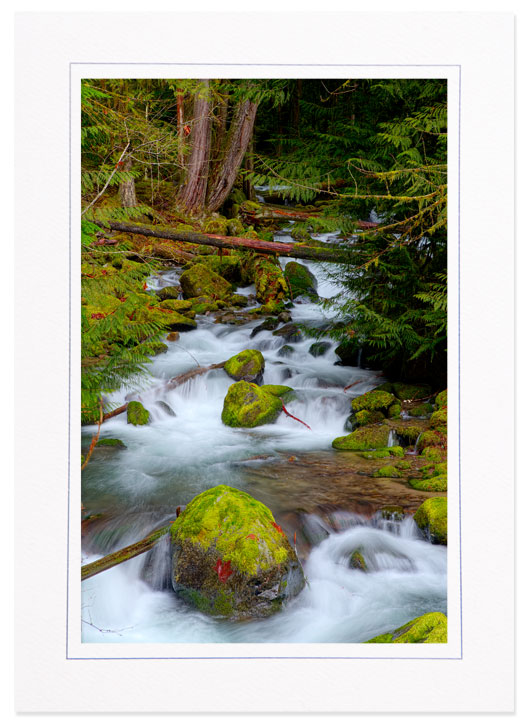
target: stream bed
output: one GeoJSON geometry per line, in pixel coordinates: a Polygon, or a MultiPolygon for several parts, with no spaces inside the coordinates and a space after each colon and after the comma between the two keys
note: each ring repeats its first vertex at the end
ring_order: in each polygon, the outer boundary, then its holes
{"type": "MultiPolygon", "coordinates": [[[[166,536],[154,549],[83,582],[82,639],[86,642],[363,642],[429,611],[446,611],[446,547],[432,545],[422,538],[410,515],[428,496],[395,480],[375,479],[367,475],[378,464],[347,452],[332,450],[333,438],[344,435],[351,399],[383,383],[380,372],[337,365],[336,344],[327,339],[328,349],[317,358],[309,352],[313,339],[286,342],[267,329],[251,335],[262,319],[238,325],[216,323],[214,314],[197,317],[198,329],[181,333],[177,342],[168,342],[168,351],[153,358],[148,388],[140,391],[140,399],[152,415],[149,426],[128,426],[125,413],[104,423],[100,437],[122,439],[126,449],[97,450],[83,473],[82,502],[87,519],[83,531],[83,564],[134,542],[175,518],[177,508],[212,486],[224,484],[246,491],[269,507],[291,541],[296,533],[298,555],[308,578],[306,588],[282,612],[264,620],[237,622],[215,619],[189,608],[171,591],[169,542],[166,536]],[[276,423],[252,429],[233,429],[221,424],[222,403],[232,379],[220,368],[167,391],[164,384],[171,378],[194,368],[220,362],[248,348],[261,350],[265,360],[264,384],[286,384],[294,388],[297,398],[286,405],[288,411],[312,429],[281,413],[276,423]],[[348,568],[348,557],[357,547],[363,553],[369,571],[348,568]],[[406,514],[400,521],[382,518],[378,510],[387,505],[401,506],[406,514]]],[[[292,322],[322,326],[329,313],[316,303],[297,300],[291,310],[292,322]]],[[[320,298],[337,296],[341,290],[329,277],[325,264],[305,263],[317,278],[320,298]]],[[[177,283],[180,270],[173,269],[149,281],[152,289],[177,283]]],[[[82,428],[83,444],[89,445],[96,426],[82,428]]],[[[123,403],[131,390],[123,389],[111,399],[117,405],[123,403]]],[[[255,290],[248,288],[236,292],[249,296],[255,290]]],[[[324,242],[334,235],[321,235],[324,242]]]]}

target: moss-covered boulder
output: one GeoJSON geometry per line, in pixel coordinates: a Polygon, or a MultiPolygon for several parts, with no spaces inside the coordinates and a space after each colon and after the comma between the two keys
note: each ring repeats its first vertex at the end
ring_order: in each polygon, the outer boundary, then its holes
{"type": "Polygon", "coordinates": [[[102,438],[97,441],[96,446],[98,448],[126,449],[126,446],[122,440],[114,438],[102,438]]]}
{"type": "Polygon", "coordinates": [[[225,372],[234,380],[239,381],[253,382],[259,384],[262,382],[265,365],[265,361],[263,356],[259,350],[249,349],[241,352],[233,356],[225,363],[224,368],[225,372]]]}
{"type": "Polygon", "coordinates": [[[211,270],[207,265],[200,263],[193,265],[181,275],[180,282],[184,295],[185,299],[202,296],[210,297],[214,299],[224,299],[232,290],[232,285],[225,279],[211,270]]]}
{"type": "Polygon", "coordinates": [[[336,438],[332,443],[332,447],[338,450],[355,450],[359,451],[368,450],[384,449],[388,447],[390,428],[386,425],[377,424],[377,425],[363,427],[347,435],[336,438]]]}
{"type": "Polygon", "coordinates": [[[264,617],[278,612],[286,601],[298,594],[304,586],[304,577],[300,563],[286,536],[267,507],[246,493],[221,484],[204,492],[192,500],[171,527],[172,554],[172,584],[175,591],[185,600],[207,614],[236,619],[264,617]]]}
{"type": "Polygon", "coordinates": [[[351,555],[349,561],[349,565],[351,569],[358,569],[364,572],[368,571],[367,570],[367,566],[363,555],[360,550],[355,550],[351,555]]]}
{"type": "Polygon", "coordinates": [[[420,400],[431,395],[432,391],[431,386],[424,384],[413,384],[398,382],[392,384],[392,391],[396,397],[403,401],[408,400],[420,400]]]}
{"type": "Polygon", "coordinates": [[[401,414],[402,409],[400,404],[396,402],[393,403],[393,404],[389,406],[387,413],[387,417],[390,418],[399,418],[401,414]]]}
{"type": "Polygon", "coordinates": [[[354,425],[354,427],[360,426],[364,426],[379,422],[385,419],[385,414],[378,410],[371,411],[369,410],[359,410],[352,418],[352,422],[354,425]]]}
{"type": "Polygon", "coordinates": [[[435,462],[440,462],[446,460],[446,451],[441,448],[432,446],[428,446],[422,450],[421,455],[430,461],[435,462]]]}
{"type": "Polygon", "coordinates": [[[285,265],[284,274],[287,280],[293,299],[304,296],[314,299],[318,299],[317,288],[317,281],[315,277],[306,266],[297,262],[291,261],[285,265]]]}
{"type": "Polygon", "coordinates": [[[428,499],[419,507],[414,516],[414,520],[419,528],[432,543],[437,544],[447,544],[447,499],[444,497],[434,497],[428,499]]]}
{"type": "Polygon", "coordinates": [[[432,405],[428,403],[421,403],[411,408],[407,411],[410,416],[417,417],[427,417],[431,415],[433,411],[432,405]]]}
{"type": "Polygon", "coordinates": [[[372,411],[382,411],[386,413],[391,404],[395,401],[395,397],[393,394],[380,390],[373,390],[357,397],[352,400],[352,410],[356,413],[363,410],[372,411]]]}
{"type": "Polygon", "coordinates": [[[402,475],[396,466],[389,465],[384,466],[374,473],[372,475],[377,478],[398,478],[402,477],[402,475]]]}
{"type": "Polygon", "coordinates": [[[447,407],[445,406],[433,412],[430,418],[430,427],[442,433],[447,433],[447,407]]]}
{"type": "Polygon", "coordinates": [[[414,619],[392,632],[380,635],[368,641],[370,643],[447,643],[447,616],[440,612],[431,612],[414,619]]]}
{"type": "Polygon", "coordinates": [[[161,302],[163,303],[158,307],[163,310],[169,310],[178,312],[190,317],[194,316],[194,312],[192,310],[192,300],[181,300],[169,298],[161,302]]]}
{"type": "Polygon", "coordinates": [[[287,342],[298,342],[302,340],[303,336],[298,326],[293,323],[287,323],[280,328],[274,331],[272,335],[280,338],[287,342]]]}
{"type": "Polygon", "coordinates": [[[260,386],[260,389],[265,392],[269,393],[281,399],[284,403],[288,402],[296,397],[295,392],[293,388],[285,385],[273,385],[269,384],[260,386]]]}
{"type": "Polygon", "coordinates": [[[174,311],[168,310],[163,315],[162,320],[168,330],[175,331],[191,331],[197,327],[195,320],[187,316],[174,311]]]}
{"type": "Polygon", "coordinates": [[[418,450],[422,450],[428,447],[439,447],[444,448],[446,444],[446,435],[440,431],[434,430],[428,430],[423,432],[417,441],[418,450]]]}
{"type": "Polygon", "coordinates": [[[181,287],[177,286],[166,286],[156,291],[156,295],[161,301],[172,300],[177,300],[181,292],[181,287]]]}
{"type": "Polygon", "coordinates": [[[447,474],[441,474],[443,475],[438,475],[427,478],[415,479],[409,479],[409,485],[413,488],[417,490],[437,492],[443,492],[447,491],[447,474]]]}
{"type": "Polygon", "coordinates": [[[282,404],[278,397],[263,390],[255,384],[241,381],[231,385],[225,398],[221,418],[223,423],[231,427],[246,427],[250,428],[275,422],[282,409],[282,404]]]}
{"type": "Polygon", "coordinates": [[[150,416],[149,411],[138,401],[129,401],[127,408],[127,422],[135,426],[148,424],[150,416]]]}
{"type": "Polygon", "coordinates": [[[436,396],[435,403],[438,408],[439,409],[447,406],[447,390],[443,390],[445,391],[442,391],[436,396]]]}

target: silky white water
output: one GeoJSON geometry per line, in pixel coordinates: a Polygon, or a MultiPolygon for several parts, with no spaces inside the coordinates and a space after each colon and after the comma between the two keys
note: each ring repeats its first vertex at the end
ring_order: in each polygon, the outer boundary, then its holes
{"type": "MultiPolygon", "coordinates": [[[[333,341],[323,356],[315,357],[308,351],[314,340],[309,338],[287,343],[267,330],[250,337],[260,320],[238,326],[214,323],[213,316],[200,316],[197,330],[181,333],[178,342],[168,342],[168,352],[155,357],[151,366],[152,378],[138,395],[152,416],[148,426],[128,426],[125,413],[105,422],[101,437],[122,439],[127,449],[94,455],[84,472],[82,499],[86,510],[103,512],[107,522],[94,527],[83,553],[83,564],[132,543],[175,517],[175,509],[209,487],[224,483],[250,492],[259,462],[303,452],[330,451],[333,438],[344,434],[351,398],[370,390],[383,380],[376,371],[337,366],[333,341]],[[232,380],[219,368],[168,391],[165,385],[170,378],[194,368],[220,362],[247,348],[260,349],[265,357],[264,383],[291,385],[298,397],[285,405],[289,413],[308,424],[311,430],[282,413],[275,424],[252,429],[231,429],[220,422],[223,401],[232,380]],[[294,351],[284,356],[280,349],[286,344],[294,351]],[[357,382],[345,393],[342,388],[357,382]],[[170,409],[157,405],[160,400],[170,409]]],[[[446,611],[446,548],[424,542],[409,516],[398,526],[341,512],[336,529],[323,522],[323,537],[302,562],[309,583],[300,595],[281,613],[266,620],[232,624],[194,611],[178,600],[169,585],[169,546],[167,538],[149,552],[83,582],[83,642],[363,642],[428,611],[446,611]],[[359,547],[369,568],[367,573],[349,568],[349,556],[359,547]]],[[[257,488],[257,496],[279,516],[285,499],[293,511],[294,491],[285,480],[276,480],[265,501],[264,482],[257,488]]],[[[330,314],[317,303],[294,303],[291,321],[320,327],[330,314]]],[[[331,297],[341,292],[322,264],[306,263],[317,279],[320,297],[331,297]]],[[[151,281],[150,288],[175,284],[180,273],[172,270],[151,281]]],[[[122,389],[112,400],[120,405],[133,390],[122,389]]],[[[96,428],[85,427],[82,434],[88,442],[96,428]]],[[[249,296],[253,288],[238,291],[249,296]]],[[[306,523],[316,525],[313,514],[306,523]]]]}

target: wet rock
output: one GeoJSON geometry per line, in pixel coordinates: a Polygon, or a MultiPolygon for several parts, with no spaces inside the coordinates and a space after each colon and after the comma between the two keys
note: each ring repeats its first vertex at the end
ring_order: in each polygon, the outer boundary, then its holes
{"type": "Polygon", "coordinates": [[[253,329],[250,335],[250,339],[254,337],[258,334],[263,331],[270,331],[274,330],[278,327],[279,323],[279,318],[271,317],[268,318],[262,323],[253,329]]]}
{"type": "Polygon", "coordinates": [[[351,554],[349,562],[350,569],[358,569],[366,573],[367,569],[365,560],[362,553],[358,549],[351,554]]]}
{"type": "Polygon", "coordinates": [[[127,412],[127,422],[135,426],[148,424],[150,416],[149,411],[138,401],[130,401],[128,404],[126,414],[127,412]]]}
{"type": "Polygon", "coordinates": [[[447,499],[444,497],[434,497],[428,499],[419,507],[414,516],[414,521],[426,537],[434,544],[447,544],[447,499]]]}
{"type": "Polygon", "coordinates": [[[368,643],[447,643],[447,618],[442,612],[431,612],[412,620],[394,631],[377,636],[372,639],[368,640],[368,643]]]}
{"type": "Polygon", "coordinates": [[[225,372],[233,379],[237,381],[243,380],[247,382],[252,382],[258,384],[262,383],[265,366],[265,361],[263,355],[257,350],[249,349],[241,352],[227,360],[224,366],[225,372]]]}
{"type": "Polygon", "coordinates": [[[272,333],[273,335],[281,338],[286,342],[297,342],[302,340],[303,336],[300,330],[296,325],[292,323],[288,323],[282,327],[272,333]]]}
{"type": "Polygon", "coordinates": [[[372,474],[374,478],[400,478],[403,476],[400,472],[395,466],[391,465],[386,465],[379,469],[379,470],[372,474]]]}
{"type": "Polygon", "coordinates": [[[325,341],[323,342],[319,342],[313,343],[310,347],[308,351],[313,357],[318,357],[322,356],[331,348],[331,344],[325,341]]]}
{"type": "Polygon", "coordinates": [[[317,281],[315,277],[305,265],[291,261],[286,264],[284,274],[288,282],[293,299],[303,296],[314,300],[318,299],[317,288],[317,281]]]}
{"type": "Polygon", "coordinates": [[[198,263],[193,265],[181,275],[180,282],[184,295],[186,299],[194,297],[205,296],[217,299],[222,299],[231,293],[232,287],[230,283],[225,279],[211,270],[206,264],[198,263]]]}
{"type": "Polygon", "coordinates": [[[177,331],[173,331],[168,334],[166,338],[169,342],[174,342],[180,339],[180,333],[177,331]]]}
{"type": "Polygon", "coordinates": [[[444,390],[437,395],[435,401],[436,406],[440,409],[447,406],[447,390],[444,390]]]}
{"type": "Polygon", "coordinates": [[[385,391],[374,390],[356,397],[352,401],[352,409],[356,414],[360,411],[381,411],[386,414],[390,405],[395,401],[395,396],[392,394],[385,391]]]}
{"type": "Polygon", "coordinates": [[[266,392],[253,383],[241,381],[231,385],[225,398],[221,419],[223,423],[231,427],[254,427],[275,422],[282,410],[282,405],[280,400],[272,394],[266,392]]]}
{"type": "Polygon", "coordinates": [[[262,385],[261,388],[262,391],[269,393],[281,399],[284,403],[288,402],[296,397],[294,389],[288,386],[282,385],[270,385],[262,385]]]}
{"type": "Polygon", "coordinates": [[[170,300],[178,300],[179,296],[182,292],[182,288],[179,286],[166,286],[156,291],[156,295],[161,301],[170,300]]]}
{"type": "Polygon", "coordinates": [[[443,474],[424,479],[409,479],[409,485],[416,490],[438,492],[447,492],[447,474],[443,474]]]}
{"type": "Polygon", "coordinates": [[[170,416],[171,417],[176,417],[176,413],[173,410],[165,401],[159,400],[160,401],[155,401],[155,406],[163,412],[170,416]]]}
{"type": "Polygon", "coordinates": [[[379,425],[367,426],[359,429],[346,436],[336,438],[332,443],[332,447],[341,450],[353,450],[358,451],[380,449],[384,449],[388,447],[390,428],[386,425],[377,424],[379,425]]]}
{"type": "Polygon", "coordinates": [[[278,356],[284,358],[290,357],[294,352],[294,348],[289,345],[285,345],[280,348],[278,352],[278,356]]]}
{"type": "Polygon", "coordinates": [[[198,609],[208,614],[236,620],[268,616],[279,611],[285,602],[297,595],[304,586],[304,575],[299,561],[286,536],[268,508],[248,494],[227,486],[220,485],[204,492],[192,500],[171,527],[172,555],[172,585],[176,593],[198,609]]]}

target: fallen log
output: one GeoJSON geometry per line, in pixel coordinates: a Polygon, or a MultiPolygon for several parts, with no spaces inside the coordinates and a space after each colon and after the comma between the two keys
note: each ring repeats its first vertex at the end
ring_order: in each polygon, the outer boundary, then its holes
{"type": "MultiPolygon", "coordinates": [[[[290,210],[284,210],[275,206],[267,205],[263,205],[259,210],[245,210],[241,209],[241,213],[244,218],[252,223],[262,219],[278,220],[283,219],[291,221],[305,221],[311,218],[320,216],[320,210],[303,211],[290,208],[290,210]]],[[[377,227],[379,223],[361,220],[355,221],[356,227],[360,229],[371,229],[377,227]]]]}
{"type": "Polygon", "coordinates": [[[183,373],[169,380],[165,387],[162,389],[166,390],[170,390],[178,386],[183,384],[194,377],[205,373],[215,369],[223,368],[226,362],[227,361],[225,361],[205,367],[201,366],[185,373],[183,373]]]}
{"type": "Polygon", "coordinates": [[[238,237],[226,237],[221,235],[182,231],[173,231],[151,227],[134,225],[111,221],[107,222],[96,222],[100,227],[122,232],[170,240],[186,242],[199,245],[213,246],[222,249],[228,249],[260,252],[258,253],[291,256],[296,258],[332,262],[338,262],[342,259],[344,252],[334,245],[333,249],[308,247],[293,243],[269,242],[238,237]]]}
{"type": "Polygon", "coordinates": [[[170,526],[167,525],[152,532],[140,541],[123,548],[118,551],[108,555],[81,567],[81,580],[84,580],[148,551],[165,535],[168,533],[170,526]]]}

